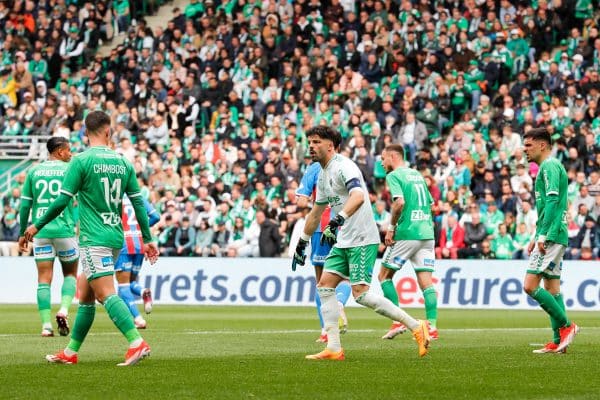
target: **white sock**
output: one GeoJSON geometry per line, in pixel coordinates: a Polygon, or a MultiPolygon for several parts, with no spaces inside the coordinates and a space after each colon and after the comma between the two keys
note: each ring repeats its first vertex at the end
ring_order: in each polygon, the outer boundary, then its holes
{"type": "Polygon", "coordinates": [[[52,330],[53,328],[52,329],[52,324],[50,323],[44,323],[42,327],[44,329],[52,330]]]}
{"type": "Polygon", "coordinates": [[[68,310],[65,308],[61,307],[58,312],[58,314],[61,314],[65,316],[65,317],[68,316],[68,310]]]}
{"type": "Polygon", "coordinates": [[[143,341],[143,339],[141,338],[137,338],[139,339],[136,339],[132,342],[129,345],[130,348],[134,348],[140,346],[143,341]]]}
{"type": "Polygon", "coordinates": [[[419,322],[413,318],[403,310],[393,304],[390,300],[386,298],[367,291],[361,295],[356,299],[357,303],[363,305],[372,309],[379,314],[396,321],[402,322],[409,330],[413,331],[419,327],[419,322]]]}
{"type": "Polygon", "coordinates": [[[67,348],[63,349],[65,350],[63,351],[66,356],[72,356],[77,354],[77,352],[72,350],[67,347],[67,348]]]}
{"type": "Polygon", "coordinates": [[[335,288],[318,288],[317,290],[321,300],[321,310],[323,318],[325,330],[327,331],[328,341],[327,348],[335,352],[341,351],[341,343],[338,322],[339,314],[339,310],[335,293],[335,288]]]}

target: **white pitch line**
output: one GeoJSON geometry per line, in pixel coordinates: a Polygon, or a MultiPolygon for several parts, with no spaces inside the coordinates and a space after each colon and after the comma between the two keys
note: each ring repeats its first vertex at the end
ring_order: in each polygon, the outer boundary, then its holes
{"type": "MultiPolygon", "coordinates": [[[[313,329],[279,330],[212,330],[194,331],[190,330],[182,331],[171,331],[163,329],[151,329],[152,332],[168,332],[171,334],[194,335],[264,335],[317,333],[320,331],[313,329]]],[[[456,333],[503,332],[525,332],[546,331],[550,329],[546,327],[544,328],[458,328],[440,329],[441,332],[456,333]]],[[[0,334],[0,338],[21,337],[32,337],[40,335],[30,333],[17,333],[15,334],[0,334]]],[[[381,329],[349,329],[348,333],[372,333],[381,332],[381,329]]],[[[90,334],[95,336],[112,335],[120,335],[120,332],[99,332],[90,334]]],[[[582,327],[582,331],[599,331],[600,327],[582,327]]],[[[533,346],[538,344],[530,344],[533,346]]]]}

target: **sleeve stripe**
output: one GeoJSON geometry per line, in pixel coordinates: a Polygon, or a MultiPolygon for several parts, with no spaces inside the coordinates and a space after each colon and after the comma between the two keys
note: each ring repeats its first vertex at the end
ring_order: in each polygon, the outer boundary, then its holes
{"type": "Polygon", "coordinates": [[[33,198],[27,196],[23,196],[22,194],[21,199],[26,200],[33,200],[33,198]]]}
{"type": "Polygon", "coordinates": [[[560,193],[557,191],[550,191],[545,194],[547,195],[557,195],[560,193]]]}
{"type": "Polygon", "coordinates": [[[62,193],[70,197],[74,197],[74,194],[71,193],[63,189],[62,190],[61,188],[60,193],[62,193]]]}
{"type": "Polygon", "coordinates": [[[141,192],[139,192],[132,194],[128,194],[128,197],[131,198],[135,197],[139,197],[141,196],[141,192]]]}

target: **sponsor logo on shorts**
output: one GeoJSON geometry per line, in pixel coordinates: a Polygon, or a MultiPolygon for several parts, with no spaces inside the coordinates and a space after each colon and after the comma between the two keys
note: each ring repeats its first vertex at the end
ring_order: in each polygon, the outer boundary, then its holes
{"type": "Polygon", "coordinates": [[[114,267],[113,258],[111,257],[105,257],[101,258],[102,267],[105,268],[110,269],[114,267]]]}
{"type": "Polygon", "coordinates": [[[424,266],[427,267],[433,267],[435,262],[435,260],[433,259],[424,259],[424,266]]]}
{"type": "Polygon", "coordinates": [[[60,251],[58,251],[58,256],[61,257],[68,257],[75,256],[76,254],[76,249],[73,248],[71,249],[60,251]]]}
{"type": "Polygon", "coordinates": [[[401,266],[403,266],[406,262],[407,260],[402,258],[399,256],[395,257],[394,256],[393,262],[398,265],[401,266]]]}
{"type": "Polygon", "coordinates": [[[43,246],[35,247],[34,250],[34,254],[37,255],[47,255],[52,254],[53,250],[52,246],[46,245],[48,246],[43,246]]]}

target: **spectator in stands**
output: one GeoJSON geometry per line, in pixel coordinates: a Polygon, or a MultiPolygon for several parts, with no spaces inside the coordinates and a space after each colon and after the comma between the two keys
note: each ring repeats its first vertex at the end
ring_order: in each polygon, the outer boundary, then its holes
{"type": "Polygon", "coordinates": [[[175,240],[174,242],[176,251],[174,255],[179,256],[189,256],[194,248],[195,242],[196,231],[194,227],[190,223],[190,216],[184,215],[181,220],[181,224],[177,229],[175,235],[175,240]]]}
{"type": "Polygon", "coordinates": [[[575,259],[590,260],[598,257],[598,250],[600,243],[600,235],[598,232],[598,227],[595,219],[591,216],[587,216],[583,225],[576,236],[573,241],[573,247],[568,248],[567,255],[569,259],[575,259]]]}
{"type": "Polygon", "coordinates": [[[471,222],[465,222],[464,227],[465,235],[464,237],[465,247],[458,250],[458,258],[477,258],[481,252],[481,247],[483,242],[487,236],[486,226],[481,222],[481,218],[477,204],[472,204],[469,206],[471,218],[471,222]]]}
{"type": "Polygon", "coordinates": [[[456,259],[458,256],[458,250],[465,247],[464,236],[464,231],[457,222],[457,218],[453,215],[447,217],[447,228],[442,228],[439,241],[439,246],[435,248],[436,254],[436,258],[440,259],[445,258],[449,258],[456,259]]]}
{"type": "Polygon", "coordinates": [[[262,210],[259,209],[256,213],[256,221],[260,228],[259,241],[259,251],[260,257],[274,257],[280,254],[281,250],[280,246],[281,244],[281,237],[277,226],[274,221],[267,217],[266,213],[262,210]]]}
{"type": "Polygon", "coordinates": [[[165,217],[164,226],[160,227],[160,232],[158,236],[159,250],[161,255],[168,256],[173,256],[177,254],[175,240],[176,234],[178,228],[171,214],[167,214],[165,217]]]}
{"type": "Polygon", "coordinates": [[[1,221],[0,254],[2,256],[18,256],[19,254],[18,242],[20,226],[16,219],[16,216],[14,212],[8,212],[3,217],[1,221]]]}

